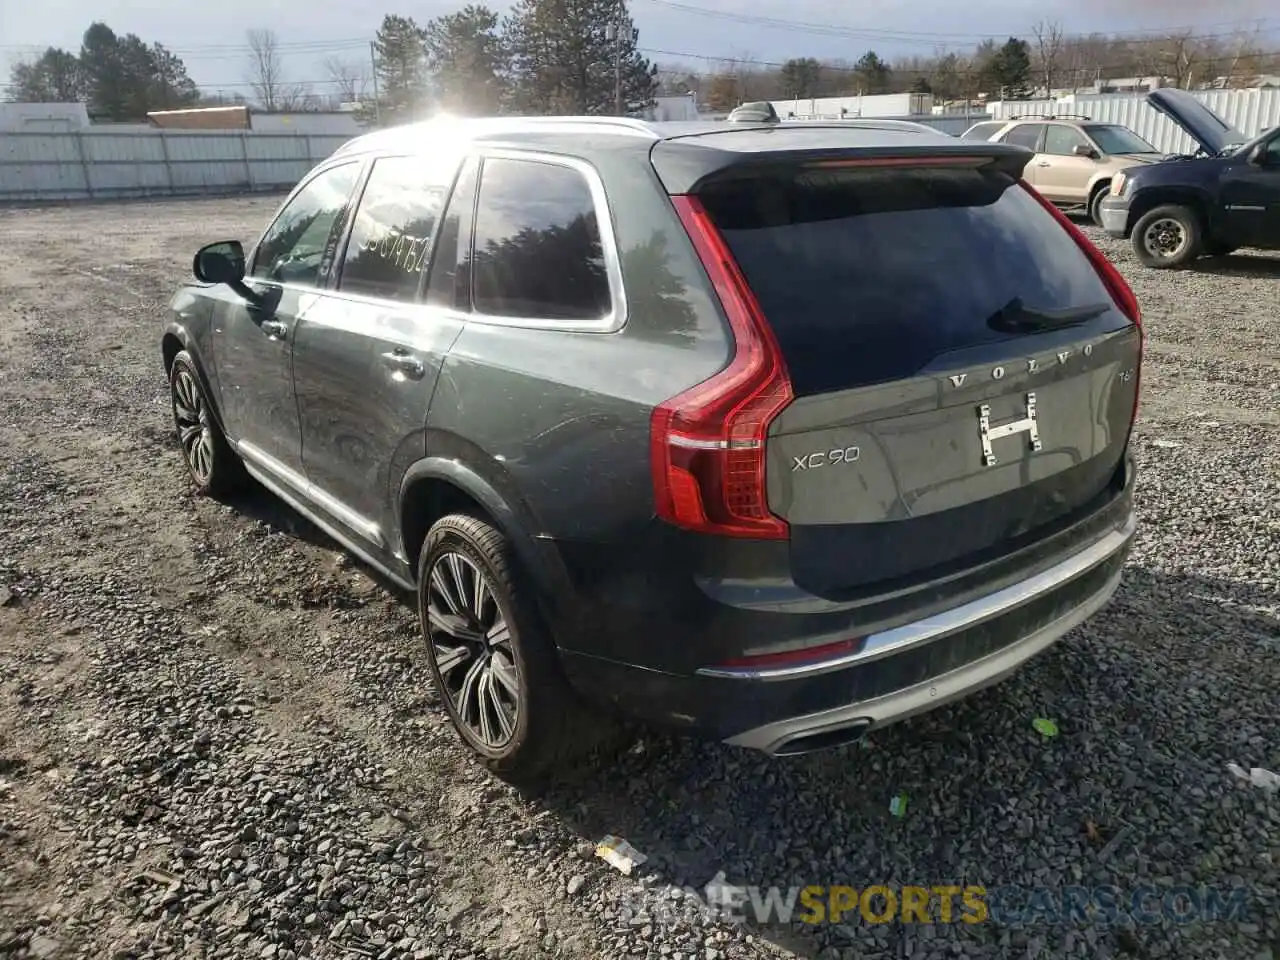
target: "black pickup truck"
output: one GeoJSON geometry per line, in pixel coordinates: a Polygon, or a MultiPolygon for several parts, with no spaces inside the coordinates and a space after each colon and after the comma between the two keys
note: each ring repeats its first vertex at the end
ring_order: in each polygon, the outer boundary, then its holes
{"type": "Polygon", "coordinates": [[[1147,102],[1185,130],[1200,147],[1194,155],[1172,158],[1163,162],[1126,168],[1112,178],[1109,195],[1100,204],[1100,220],[1111,237],[1130,238],[1138,259],[1149,268],[1182,267],[1200,256],[1223,256],[1242,246],[1280,250],[1280,126],[1249,140],[1190,93],[1172,88],[1149,92],[1147,102]]]}

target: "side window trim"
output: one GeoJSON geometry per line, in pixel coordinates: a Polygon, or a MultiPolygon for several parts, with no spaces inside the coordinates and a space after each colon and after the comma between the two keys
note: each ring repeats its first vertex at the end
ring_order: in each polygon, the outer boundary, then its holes
{"type": "Polygon", "coordinates": [[[474,180],[471,186],[470,208],[460,212],[459,231],[455,251],[454,304],[437,306],[460,319],[470,318],[471,308],[469,263],[473,251],[475,215],[484,158],[478,153],[467,151],[461,155],[459,165],[441,208],[441,213],[432,241],[431,258],[420,279],[416,302],[425,303],[434,271],[439,267],[439,242],[445,228],[454,201],[467,174],[474,172],[474,180]],[[465,306],[461,307],[456,304],[460,293],[465,293],[465,306]],[[459,274],[466,277],[465,290],[459,282],[459,274]]]}
{"type": "MultiPolygon", "coordinates": [[[[348,195],[343,210],[339,212],[339,222],[344,222],[344,234],[349,225],[350,217],[345,217],[343,212],[352,210],[352,197],[362,190],[368,175],[369,165],[366,158],[346,158],[338,162],[326,163],[313,169],[310,174],[298,183],[280,205],[254,244],[246,259],[245,272],[246,282],[268,283],[276,287],[284,288],[298,286],[252,275],[262,244],[297,196],[320,177],[345,166],[357,165],[358,169],[353,189],[348,195]]],[[[310,290],[327,290],[332,272],[332,267],[320,283],[304,288],[310,290]]]]}
{"type": "MultiPolygon", "coordinates": [[[[491,158],[545,163],[570,168],[584,177],[591,195],[601,242],[610,297],[610,310],[603,317],[584,320],[495,316],[478,312],[474,308],[474,296],[469,292],[471,311],[459,315],[468,321],[487,325],[567,332],[613,333],[622,329],[627,320],[627,304],[621,264],[611,211],[600,175],[594,166],[579,158],[520,150],[490,148],[479,151],[481,165],[476,198],[477,206],[483,190],[483,160],[491,158]]],[[[472,259],[474,248],[474,229],[471,229],[468,259],[472,259]]],[[[469,289],[473,280],[468,270],[469,289]]],[[[473,208],[472,224],[476,218],[473,208]]]]}
{"type": "Polygon", "coordinates": [[[359,177],[348,202],[349,214],[345,219],[342,233],[335,253],[334,268],[329,271],[324,288],[327,292],[337,292],[345,262],[346,253],[360,204],[362,202],[370,180],[374,164],[379,157],[375,157],[364,159],[359,177]]]}

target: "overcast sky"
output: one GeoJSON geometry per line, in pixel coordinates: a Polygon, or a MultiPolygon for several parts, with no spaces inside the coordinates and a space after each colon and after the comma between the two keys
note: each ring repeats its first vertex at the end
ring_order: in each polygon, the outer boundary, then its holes
{"type": "MultiPolygon", "coordinates": [[[[1150,33],[1190,25],[1213,35],[1260,28],[1260,44],[1268,50],[1280,50],[1280,5],[1274,0],[1227,0],[1212,4],[1188,0],[859,0],[628,0],[647,56],[664,63],[677,61],[672,54],[779,61],[803,55],[854,60],[871,47],[886,59],[914,53],[929,54],[939,47],[967,49],[984,36],[1030,35],[1031,26],[1041,18],[1059,19],[1069,33],[1131,31],[1150,33]],[[762,18],[786,20],[789,24],[761,22],[762,18]]],[[[132,0],[127,4],[88,0],[0,0],[0,57],[5,63],[0,83],[7,81],[9,64],[51,45],[78,51],[81,34],[93,19],[102,19],[119,33],[135,32],[148,42],[162,42],[183,57],[192,78],[203,88],[247,92],[245,30],[266,27],[278,33],[290,82],[316,82],[315,90],[327,91],[324,60],[332,55],[368,63],[368,44],[385,12],[413,16],[419,23],[459,8],[463,3],[435,0],[386,7],[368,0],[225,0],[194,4],[157,0],[132,0]]]]}

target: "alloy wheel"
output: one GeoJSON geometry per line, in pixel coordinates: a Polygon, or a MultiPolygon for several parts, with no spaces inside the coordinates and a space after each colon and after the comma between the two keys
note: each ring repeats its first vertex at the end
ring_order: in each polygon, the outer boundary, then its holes
{"type": "Polygon", "coordinates": [[[200,484],[208,484],[214,466],[214,441],[208,411],[201,388],[190,371],[184,368],[179,370],[173,381],[173,396],[174,414],[180,440],[189,468],[200,484]]]}
{"type": "Polygon", "coordinates": [[[510,741],[515,731],[520,707],[520,674],[513,648],[510,626],[485,575],[473,561],[459,552],[447,551],[434,560],[429,576],[426,598],[428,637],[444,690],[458,719],[478,742],[490,749],[498,750],[510,741]]]}
{"type": "Polygon", "coordinates": [[[1143,243],[1145,248],[1152,257],[1160,259],[1170,259],[1182,252],[1189,240],[1188,232],[1182,223],[1172,217],[1163,217],[1149,224],[1143,234],[1143,243]]]}

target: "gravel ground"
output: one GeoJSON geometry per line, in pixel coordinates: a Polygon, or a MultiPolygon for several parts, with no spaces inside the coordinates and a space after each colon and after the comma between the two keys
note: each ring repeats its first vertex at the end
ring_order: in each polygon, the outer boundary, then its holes
{"type": "Polygon", "coordinates": [[[0,211],[0,621],[0,955],[19,957],[656,957],[687,960],[745,957],[1280,957],[1280,795],[1235,780],[1227,763],[1280,770],[1280,628],[1280,331],[1280,260],[1242,254],[1192,272],[1140,271],[1125,246],[1099,239],[1137,288],[1150,336],[1139,431],[1141,534],[1124,584],[1111,607],[1010,680],[966,702],[877,735],[870,746],[785,762],[649,733],[545,796],[523,796],[483,774],[458,747],[432,691],[411,608],[369,578],[314,529],[263,492],[230,505],[189,497],[159,369],[157,323],[199,242],[254,233],[277,198],[0,211]],[[1145,884],[1245,889],[1246,913],[1218,922],[871,924],[738,923],[703,912],[680,888],[702,889],[721,872],[729,885],[948,884],[1053,888],[1112,885],[1125,897],[1145,884]],[[630,878],[592,856],[592,841],[621,834],[650,857],[630,878]],[[1031,728],[1033,717],[1053,717],[1061,732],[1047,740],[1031,728]],[[906,816],[890,815],[890,798],[908,795],[906,816]]]}

